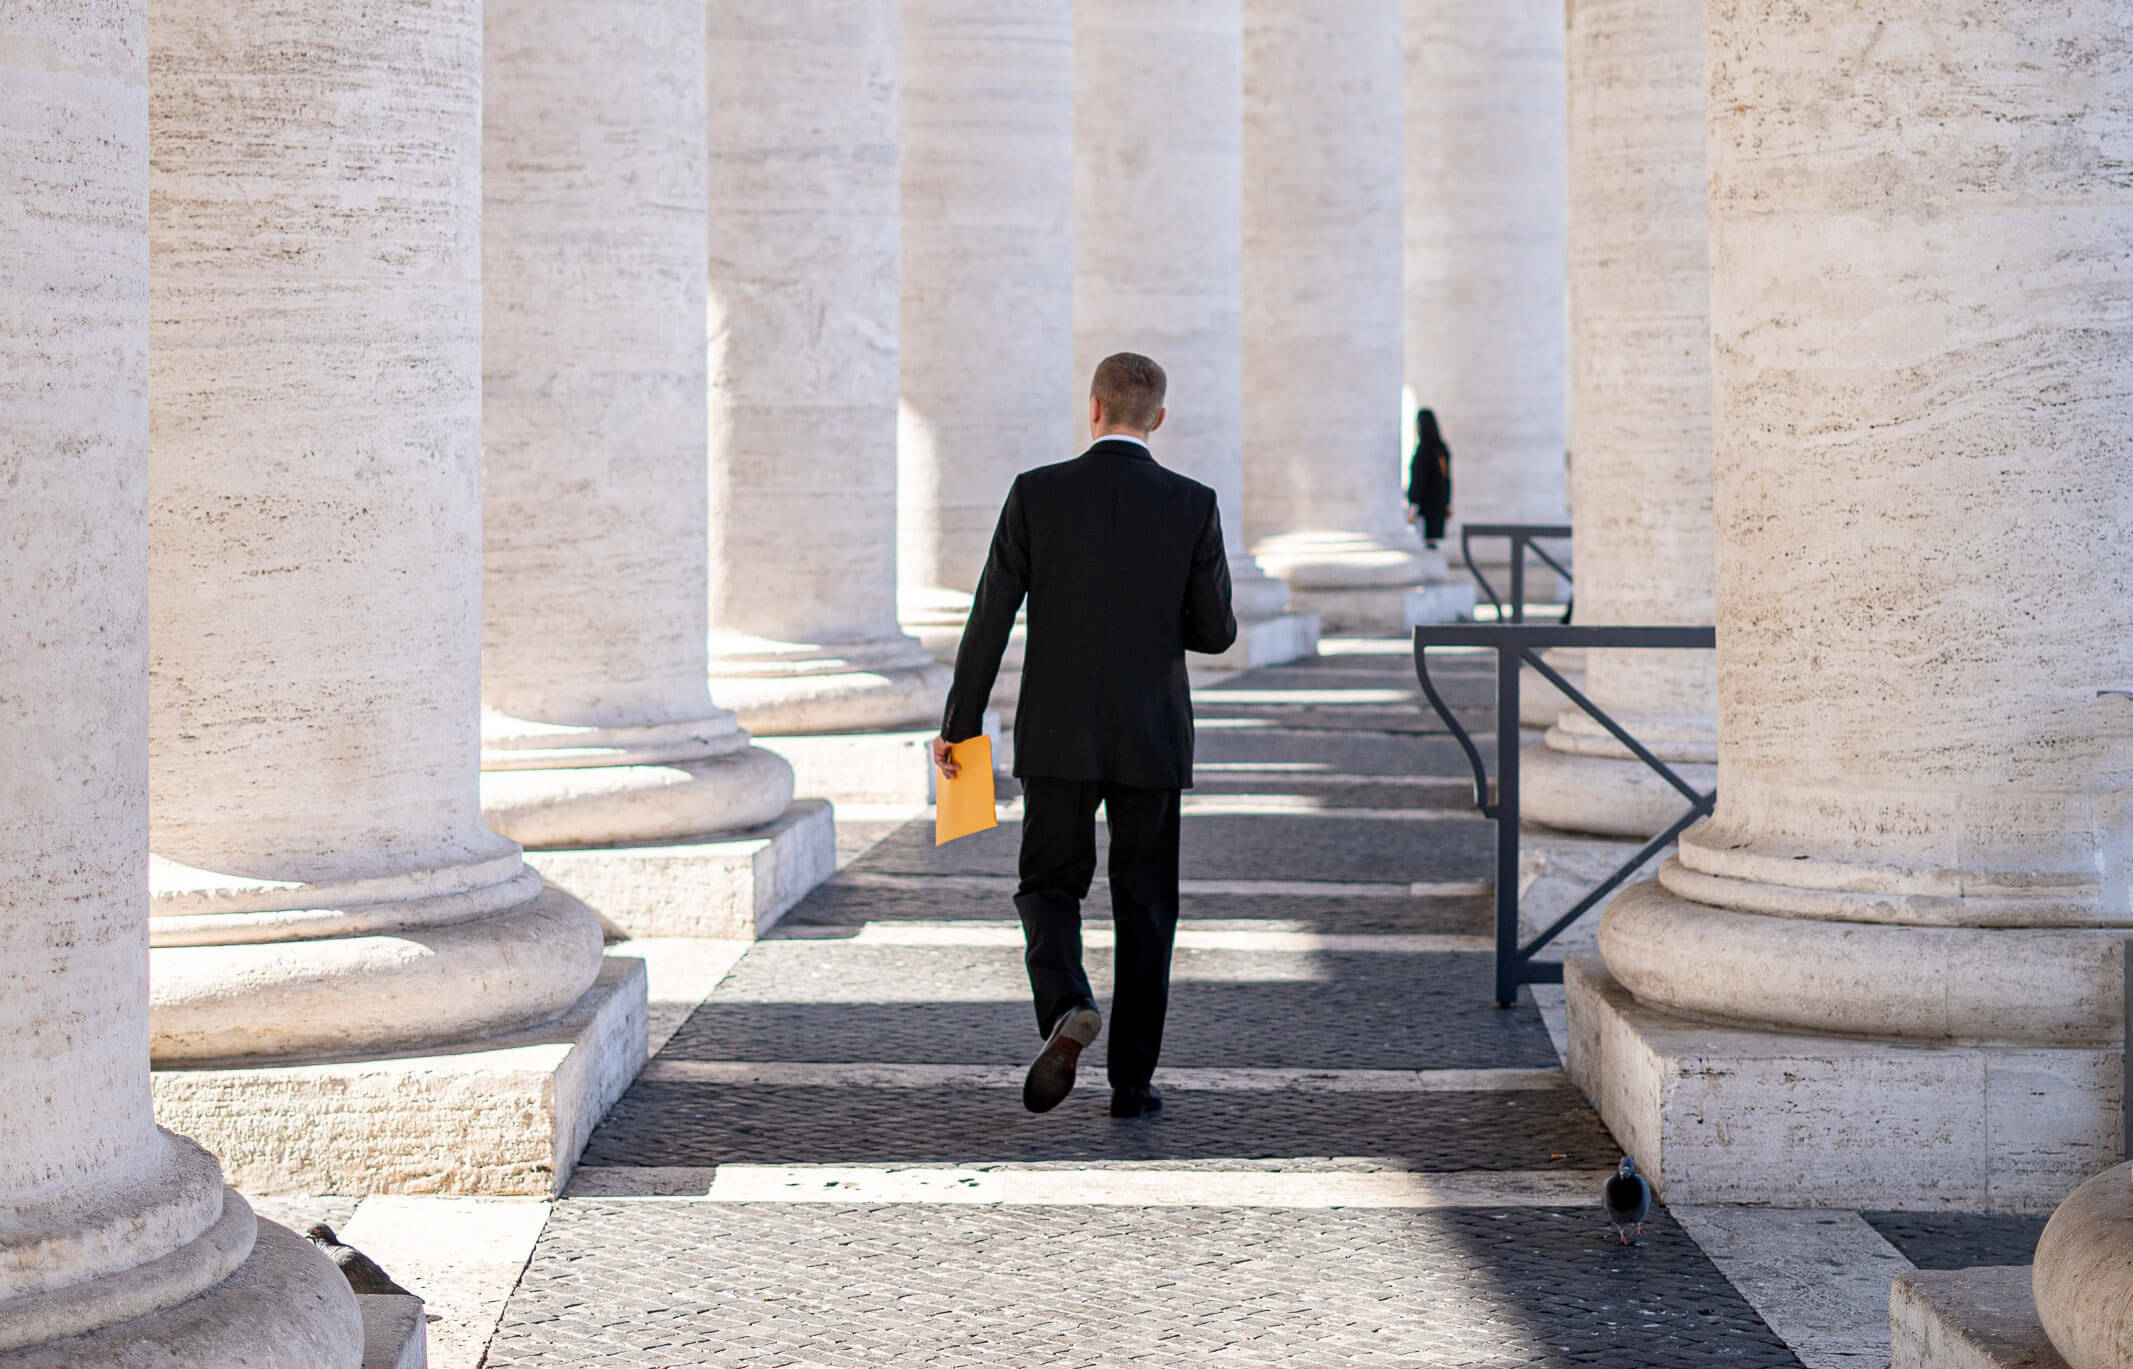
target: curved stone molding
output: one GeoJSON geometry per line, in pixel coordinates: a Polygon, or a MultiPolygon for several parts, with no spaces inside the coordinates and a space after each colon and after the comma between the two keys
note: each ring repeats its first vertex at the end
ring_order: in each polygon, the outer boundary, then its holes
{"type": "Polygon", "coordinates": [[[720,703],[732,709],[749,730],[766,736],[891,730],[936,723],[951,675],[917,639],[899,634],[851,643],[811,646],[714,633],[710,685],[720,703]]]}
{"type": "Polygon", "coordinates": [[[2133,1165],[2121,1165],[2085,1182],[2057,1209],[2040,1237],[2032,1271],[2032,1286],[2038,1317],[2053,1346],[2071,1369],[2120,1369],[2133,1361],[2133,1165]]]}
{"type": "MultiPolygon", "coordinates": [[[[1163,364],[1169,376],[1169,416],[1152,443],[1158,460],[1216,489],[1229,555],[1235,610],[1241,624],[1281,614],[1288,606],[1288,588],[1270,577],[1244,547],[1242,326],[1243,26],[1239,4],[1151,5],[1139,0],[1080,0],[1075,4],[1074,291],[1075,375],[1088,378],[1105,355],[1137,351],[1163,364]]],[[[1077,399],[1070,415],[1079,431],[1086,418],[1086,401],[1077,399]]]]}
{"type": "Polygon", "coordinates": [[[577,899],[552,888],[524,907],[467,922],[316,940],[159,948],[153,982],[151,1051],[158,1066],[387,1053],[465,1041],[554,1018],[590,990],[603,962],[601,929],[595,915],[577,899]]]}
{"type": "Polygon", "coordinates": [[[1565,189],[1566,185],[1564,7],[1549,0],[1405,0],[1405,376],[1413,405],[1434,407],[1454,456],[1455,513],[1464,522],[1561,522],[1566,518],[1565,189]]]}
{"type": "MultiPolygon", "coordinates": [[[[1708,227],[1705,202],[1703,5],[1700,0],[1582,0],[1571,9],[1568,36],[1570,410],[1573,422],[1571,496],[1576,528],[1576,616],[1584,624],[1708,625],[1714,621],[1708,227]]],[[[1521,764],[1522,814],[1554,828],[1627,837],[1653,836],[1681,817],[1686,801],[1580,709],[1568,708],[1521,764]]],[[[1583,692],[1701,791],[1716,783],[1716,658],[1707,651],[1589,652],[1583,692]]]]}
{"type": "Polygon", "coordinates": [[[481,223],[482,6],[474,0],[350,11],[327,0],[295,0],[266,19],[207,0],[174,0],[154,10],[152,203],[151,628],[152,1049],[158,1062],[385,1051],[552,1017],[594,981],[601,959],[598,923],[587,908],[545,900],[515,846],[483,825],[479,789],[482,365],[481,223]]]}
{"type": "Polygon", "coordinates": [[[1689,901],[1671,892],[1671,863],[1660,881],[1634,885],[1617,896],[1602,919],[1597,939],[1609,972],[1641,1002],[1717,1020],[1858,1037],[2059,1047],[2115,1045],[2122,1029],[2124,932],[2094,928],[1991,928],[1824,921],[1737,911],[1689,901]]]}

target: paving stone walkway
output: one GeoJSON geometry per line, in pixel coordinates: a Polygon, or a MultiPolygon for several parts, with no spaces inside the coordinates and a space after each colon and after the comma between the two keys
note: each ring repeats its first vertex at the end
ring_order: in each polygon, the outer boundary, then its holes
{"type": "MultiPolygon", "coordinates": [[[[1499,1010],[1489,1000],[1490,827],[1469,814],[1463,758],[1419,705],[1403,643],[1350,642],[1317,661],[1248,673],[1201,691],[1200,779],[1185,815],[1185,900],[1158,1119],[1109,1119],[1099,1061],[1065,1105],[1040,1118],[1019,1109],[1018,1072],[1037,1045],[1010,903],[1016,826],[937,849],[926,816],[888,834],[794,911],[687,1020],[593,1137],[569,1194],[556,1203],[487,1351],[489,1366],[1075,1366],[1100,1364],[1781,1366],[1804,1363],[1669,1213],[1657,1212],[1644,1244],[1625,1250],[1603,1233],[1595,1193],[1621,1152],[1565,1078],[1536,1006],[1499,1010]]],[[[1444,670],[1453,703],[1486,725],[1489,667],[1475,658],[1444,670]]],[[[1947,1248],[1965,1233],[1889,1220],[1890,1239],[1947,1248]]],[[[1101,883],[1087,910],[1092,931],[1108,919],[1101,883]]],[[[1110,965],[1099,943],[1089,966],[1101,993],[1110,965]]]]}

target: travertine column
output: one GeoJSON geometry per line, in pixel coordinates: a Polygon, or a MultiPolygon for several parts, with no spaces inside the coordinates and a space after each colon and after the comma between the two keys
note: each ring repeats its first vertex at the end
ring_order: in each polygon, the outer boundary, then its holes
{"type": "MultiPolygon", "coordinates": [[[[2094,695],[2133,678],[2133,566],[2122,553],[2133,504],[2133,190],[2121,168],[2133,135],[2133,56],[2122,8],[2110,0],[1998,5],[1961,24],[1925,0],[1811,8],[1721,0],[1707,14],[1720,734],[1719,807],[1655,881],[1622,894],[1599,931],[1608,971],[1642,1005],[1785,1029],[1966,1045],[1933,1100],[1988,1086],[2000,1100],[1947,1161],[1904,1161],[1953,1193],[1957,1161],[1984,1150],[1995,1202],[2033,1201],[2115,1136],[2122,948],[2133,915],[2098,882],[2114,858],[2097,818],[2096,777],[2111,755],[2115,723],[2094,695]],[[2049,1145],[2019,1139],[2050,1125],[2049,1145]],[[2006,1097],[2052,1097],[2028,1109],[2006,1097]]],[[[1887,1087],[1934,1074],[1939,1053],[1910,1051],[1887,1087]]],[[[1859,1124],[1887,1129],[1881,1098],[1858,1095],[1859,1124]]],[[[1809,1088],[1821,1065],[1784,1076],[1809,1088]]]]}
{"type": "MultiPolygon", "coordinates": [[[[1704,168],[1703,0],[1578,0],[1569,13],[1571,410],[1573,425],[1572,499],[1577,527],[1577,618],[1585,624],[1708,625],[1714,621],[1711,505],[1709,275],[1704,168]]],[[[1521,798],[1525,815],[1556,828],[1623,836],[1651,836],[1685,812],[1684,799],[1581,710],[1570,706],[1523,762],[1521,798]]],[[[1648,747],[1703,790],[1716,780],[1716,662],[1709,652],[1587,652],[1584,691],[1648,747]]]]}
{"type": "Polygon", "coordinates": [[[356,1366],[364,1348],[355,1302],[340,1274],[309,1243],[255,1219],[205,1150],[154,1125],[149,1089],[146,882],[148,805],[147,708],[148,153],[145,0],[15,9],[0,17],[0,296],[0,634],[0,714],[8,735],[0,782],[0,1366],[356,1366]]]}
{"type": "Polygon", "coordinates": [[[208,0],[158,0],[153,26],[152,701],[155,1049],[158,1062],[416,1047],[529,1023],[566,1009],[590,986],[601,965],[600,928],[584,906],[543,892],[516,845],[484,827],[479,796],[481,5],[474,0],[358,6],[302,0],[265,15],[208,0]]]}
{"type": "Polygon", "coordinates": [[[1402,443],[1402,0],[1349,0],[1334,6],[1307,0],[1245,0],[1243,260],[1243,438],[1245,535],[1263,567],[1288,582],[1299,604],[1315,605],[1312,592],[1380,589],[1390,630],[1403,628],[1399,591],[1444,575],[1443,556],[1423,550],[1404,516],[1402,443]]]}
{"type": "Polygon", "coordinates": [[[710,605],[713,697],[766,735],[923,727],[937,716],[948,672],[898,626],[896,596],[898,309],[897,0],[828,0],[797,8],[739,0],[711,0],[708,11],[709,133],[710,605]]]}
{"type": "Polygon", "coordinates": [[[900,599],[903,621],[944,660],[952,661],[1007,487],[1023,469],[1065,459],[1080,450],[1059,423],[1081,390],[1073,373],[1073,13],[1071,0],[904,0],[901,37],[902,291],[898,471],[900,599]]]}
{"type": "MultiPolygon", "coordinates": [[[[1283,613],[1289,594],[1244,549],[1242,454],[1242,88],[1243,34],[1241,0],[1181,0],[1152,6],[1140,0],[1077,0],[1075,7],[1075,370],[1084,385],[1104,355],[1130,350],[1154,357],[1169,375],[1169,418],[1154,442],[1158,460],[1216,489],[1227,538],[1240,632],[1283,613]]],[[[1079,436],[1086,437],[1086,399],[1069,408],[1079,436]]]]}
{"type": "Polygon", "coordinates": [[[1452,450],[1455,512],[1460,522],[1560,522],[1567,516],[1565,462],[1565,84],[1564,9],[1559,0],[1406,0],[1406,374],[1414,405],[1434,407],[1452,450]]]}
{"type": "Polygon", "coordinates": [[[687,837],[768,823],[784,812],[794,783],[786,761],[752,746],[732,714],[711,705],[707,674],[704,10],[702,0],[488,0],[485,10],[483,217],[483,806],[492,828],[534,847],[687,837]]]}

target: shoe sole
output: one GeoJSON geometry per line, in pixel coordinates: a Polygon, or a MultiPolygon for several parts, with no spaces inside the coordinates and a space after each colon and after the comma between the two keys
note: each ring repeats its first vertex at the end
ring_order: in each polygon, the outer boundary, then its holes
{"type": "Polygon", "coordinates": [[[1073,1088],[1079,1056],[1084,1048],[1095,1039],[1101,1028],[1101,1018],[1093,1009],[1082,1009],[1071,1012],[1056,1025],[1043,1050],[1029,1068],[1023,1088],[1023,1104],[1032,1113],[1046,1113],[1064,1100],[1073,1088]]]}

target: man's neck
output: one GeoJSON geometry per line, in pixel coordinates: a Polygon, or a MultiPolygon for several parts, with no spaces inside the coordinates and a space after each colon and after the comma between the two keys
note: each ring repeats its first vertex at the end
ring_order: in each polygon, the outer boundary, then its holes
{"type": "Polygon", "coordinates": [[[1138,432],[1129,430],[1113,429],[1092,433],[1092,442],[1098,444],[1106,441],[1119,440],[1132,442],[1145,447],[1150,447],[1149,432],[1138,432]]]}

